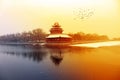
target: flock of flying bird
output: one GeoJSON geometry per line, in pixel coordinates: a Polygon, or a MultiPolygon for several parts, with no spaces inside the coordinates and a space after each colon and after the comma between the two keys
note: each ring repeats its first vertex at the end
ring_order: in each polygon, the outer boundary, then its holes
{"type": "Polygon", "coordinates": [[[80,8],[76,9],[74,12],[73,10],[74,17],[75,15],[74,20],[84,20],[89,18],[94,15],[95,10],[93,9],[85,9],[80,8]]]}

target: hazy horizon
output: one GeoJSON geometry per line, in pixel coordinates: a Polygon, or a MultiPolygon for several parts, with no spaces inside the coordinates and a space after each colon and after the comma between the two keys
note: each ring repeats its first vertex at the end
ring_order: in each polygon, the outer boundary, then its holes
{"type": "MultiPolygon", "coordinates": [[[[54,23],[55,22],[59,22],[59,23],[64,30],[64,33],[68,33],[73,32],[73,33],[78,32],[92,33],[96,33],[102,35],[106,35],[110,37],[110,38],[115,37],[120,37],[120,31],[119,33],[120,27],[120,21],[119,23],[120,17],[120,1],[118,0],[69,0],[71,1],[63,0],[1,0],[0,3],[0,35],[8,34],[10,33],[14,33],[32,30],[33,29],[40,28],[44,30],[45,32],[49,33],[49,30],[54,23]],[[90,16],[88,16],[84,18],[81,18],[81,14],[80,13],[81,9],[83,10],[85,9],[87,13],[91,12],[94,13],[90,16]]],[[[86,13],[84,12],[83,11],[83,17],[87,15],[85,15],[86,13]]]]}

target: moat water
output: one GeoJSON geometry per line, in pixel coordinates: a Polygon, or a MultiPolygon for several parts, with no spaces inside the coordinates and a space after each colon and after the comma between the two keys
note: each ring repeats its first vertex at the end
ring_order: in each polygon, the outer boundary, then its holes
{"type": "MultiPolygon", "coordinates": [[[[113,43],[118,43],[118,45],[113,45],[109,42],[105,43],[110,45],[106,46],[105,46],[100,43],[96,43],[102,45],[99,47],[90,47],[92,46],[86,47],[79,47],[59,48],[50,48],[33,46],[29,46],[9,45],[0,45],[0,80],[120,80],[120,48],[119,41],[113,43]]],[[[94,46],[97,44],[93,44],[94,46]]]]}

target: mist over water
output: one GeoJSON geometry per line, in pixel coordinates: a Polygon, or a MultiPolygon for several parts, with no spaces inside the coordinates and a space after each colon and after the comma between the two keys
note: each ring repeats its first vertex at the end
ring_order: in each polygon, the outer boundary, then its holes
{"type": "MultiPolygon", "coordinates": [[[[78,47],[58,48],[52,48],[33,46],[27,46],[7,45],[0,45],[0,80],[119,80],[120,78],[120,46],[118,45],[120,42],[118,41],[106,42],[93,43],[89,43],[90,45],[94,44],[93,47],[96,43],[97,44],[101,45],[99,47],[91,48],[91,46],[87,47],[78,47]]],[[[78,44],[81,45],[83,44],[78,44]]]]}

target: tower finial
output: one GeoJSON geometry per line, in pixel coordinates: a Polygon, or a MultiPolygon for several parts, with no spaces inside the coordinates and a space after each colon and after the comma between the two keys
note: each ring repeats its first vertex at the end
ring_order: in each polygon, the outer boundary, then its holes
{"type": "Polygon", "coordinates": [[[60,27],[59,23],[57,22],[55,22],[53,26],[54,27],[60,27]]]}

